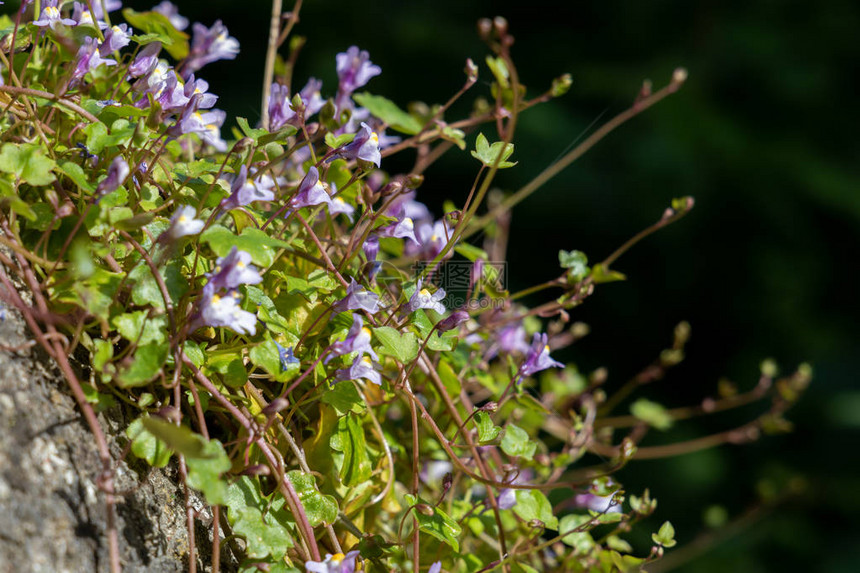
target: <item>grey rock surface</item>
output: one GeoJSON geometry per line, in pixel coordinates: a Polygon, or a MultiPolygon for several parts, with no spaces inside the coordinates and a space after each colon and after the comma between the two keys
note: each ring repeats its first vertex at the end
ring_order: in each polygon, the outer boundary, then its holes
{"type": "MultiPolygon", "coordinates": [[[[67,388],[66,383],[48,356],[36,346],[27,347],[30,338],[20,314],[5,307],[5,318],[0,323],[0,408],[0,573],[39,572],[99,572],[109,570],[104,496],[95,485],[100,463],[95,442],[67,388]],[[8,347],[26,347],[15,351],[8,347]]],[[[129,454],[116,468],[116,491],[123,493],[117,507],[117,521],[124,572],[166,572],[186,571],[188,550],[184,507],[184,492],[177,484],[175,465],[163,471],[149,471],[146,465],[129,454]]],[[[118,407],[98,415],[103,428],[108,435],[113,459],[120,460],[127,441],[122,433],[130,420],[124,420],[118,407]]],[[[200,525],[196,538],[208,543],[207,529],[200,525]]]]}

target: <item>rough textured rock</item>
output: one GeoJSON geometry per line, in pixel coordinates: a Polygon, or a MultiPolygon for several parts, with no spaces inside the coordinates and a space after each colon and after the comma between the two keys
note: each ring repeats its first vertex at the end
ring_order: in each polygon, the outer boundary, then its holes
{"type": "MultiPolygon", "coordinates": [[[[109,570],[104,497],[94,483],[100,464],[94,440],[72,398],[66,391],[66,384],[48,357],[37,347],[16,351],[0,348],[0,572],[90,572],[109,570]]],[[[164,471],[148,471],[145,465],[130,456],[116,467],[116,489],[124,494],[117,506],[117,520],[124,571],[171,572],[186,570],[187,546],[183,491],[176,485],[175,468],[164,471]]],[[[109,438],[113,459],[121,459],[126,441],[121,433],[127,424],[118,407],[98,416],[109,438]]],[[[30,338],[18,313],[5,308],[5,317],[0,324],[0,342],[5,348],[25,345],[30,338]]],[[[206,530],[201,528],[196,539],[207,540],[206,530]]]]}

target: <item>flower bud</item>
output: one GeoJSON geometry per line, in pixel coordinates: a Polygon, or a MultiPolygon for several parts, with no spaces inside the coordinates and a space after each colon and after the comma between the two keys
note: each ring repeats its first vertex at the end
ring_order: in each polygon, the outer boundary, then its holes
{"type": "Polygon", "coordinates": [[[437,323],[436,327],[438,336],[441,336],[441,333],[451,330],[455,328],[464,322],[469,319],[469,314],[462,310],[455,310],[451,315],[437,323]]]}
{"type": "Polygon", "coordinates": [[[426,504],[420,503],[414,506],[417,511],[426,516],[432,516],[435,514],[435,510],[430,506],[426,504]]]}
{"type": "Polygon", "coordinates": [[[285,409],[289,406],[289,402],[286,398],[277,397],[270,403],[266,407],[262,409],[262,412],[267,418],[273,416],[279,412],[285,409]]]}
{"type": "Polygon", "coordinates": [[[674,70],[672,77],[672,82],[675,84],[681,84],[685,82],[688,76],[688,72],[685,68],[679,67],[674,70]]]}
{"type": "Polygon", "coordinates": [[[563,75],[553,80],[550,91],[552,97],[559,97],[565,94],[570,88],[572,84],[572,78],[570,74],[563,74],[563,75]]]}
{"type": "Polygon", "coordinates": [[[466,62],[465,72],[470,83],[476,82],[478,78],[478,72],[479,70],[476,64],[469,57],[466,62]]]}

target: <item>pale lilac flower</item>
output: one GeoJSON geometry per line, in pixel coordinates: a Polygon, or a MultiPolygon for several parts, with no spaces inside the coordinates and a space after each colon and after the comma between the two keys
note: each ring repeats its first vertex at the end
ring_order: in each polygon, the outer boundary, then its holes
{"type": "Polygon", "coordinates": [[[251,255],[234,246],[227,256],[217,259],[213,272],[208,274],[209,280],[207,286],[212,285],[212,290],[233,289],[243,284],[258,284],[263,280],[257,268],[251,264],[251,255]]]}
{"type": "MultiPolygon", "coordinates": [[[[93,16],[98,20],[104,20],[104,12],[102,8],[102,0],[93,0],[91,3],[93,11],[93,16]]],[[[122,0],[105,0],[104,4],[107,12],[112,12],[122,8],[122,0]]]]}
{"type": "Polygon", "coordinates": [[[621,504],[615,500],[615,493],[605,496],[601,496],[591,493],[585,493],[574,495],[574,503],[579,507],[584,508],[599,513],[622,513],[621,504]]]}
{"type": "Polygon", "coordinates": [[[564,365],[552,359],[549,354],[550,349],[547,343],[547,334],[535,333],[525,361],[520,369],[520,377],[528,376],[551,367],[564,368],[564,365]]]}
{"type": "Polygon", "coordinates": [[[379,231],[379,236],[383,237],[408,238],[417,244],[418,240],[415,235],[414,230],[414,221],[409,217],[403,217],[400,221],[380,228],[379,231]]]}
{"type": "Polygon", "coordinates": [[[35,25],[41,27],[51,27],[53,30],[57,25],[62,24],[68,26],[74,26],[78,23],[73,19],[63,18],[57,5],[57,0],[45,0],[45,4],[42,9],[41,14],[39,19],[32,22],[35,25]]]}
{"type": "Polygon", "coordinates": [[[202,95],[196,94],[186,106],[178,122],[168,130],[169,134],[175,136],[192,133],[196,133],[204,143],[211,145],[218,151],[226,151],[226,143],[220,136],[220,128],[226,117],[226,112],[217,109],[204,112],[196,111],[196,102],[200,101],[202,95]]]}
{"type": "MultiPolygon", "coordinates": [[[[271,131],[276,131],[288,124],[297,122],[297,113],[293,108],[288,86],[276,83],[272,83],[268,105],[271,131]]],[[[319,111],[325,103],[320,93],[322,82],[314,78],[310,78],[305,87],[299,92],[304,108],[303,114],[306,119],[319,111]]]]}
{"type": "Polygon", "coordinates": [[[301,182],[295,195],[290,199],[289,204],[293,210],[309,206],[318,205],[324,203],[331,205],[332,200],[319,178],[319,171],[315,166],[311,166],[306,175],[301,182]]]}
{"type": "Polygon", "coordinates": [[[379,240],[376,235],[370,234],[362,246],[365,255],[368,261],[375,261],[378,255],[379,249],[379,240]]]}
{"type": "Polygon", "coordinates": [[[300,364],[300,360],[296,358],[293,353],[293,347],[286,348],[276,341],[273,341],[275,344],[278,351],[281,370],[284,371],[288,370],[293,364],[300,364]]]}
{"type": "Polygon", "coordinates": [[[502,327],[491,339],[492,343],[485,353],[484,359],[489,360],[497,356],[500,351],[509,354],[526,354],[529,350],[530,346],[527,340],[526,330],[520,322],[515,323],[509,323],[502,327]]]}
{"type": "Polygon", "coordinates": [[[432,564],[431,565],[428,571],[428,573],[441,573],[441,569],[442,565],[441,561],[437,561],[432,564]]]}
{"type": "Polygon", "coordinates": [[[184,94],[189,100],[195,95],[200,95],[197,105],[197,109],[208,109],[212,107],[218,99],[217,95],[208,92],[209,83],[202,79],[195,79],[193,73],[184,86],[184,94]]]}
{"type": "Polygon", "coordinates": [[[222,24],[221,20],[217,20],[210,29],[199,23],[194,23],[192,27],[193,31],[193,37],[191,46],[188,56],[182,61],[181,68],[183,77],[187,77],[201,68],[205,65],[218,60],[233,60],[239,52],[239,42],[229,35],[227,28],[222,24]]]}
{"type": "Polygon", "coordinates": [[[105,57],[118,50],[128,45],[131,41],[132,31],[125,23],[112,26],[105,35],[104,41],[99,47],[99,55],[105,57]]]}
{"type": "Polygon", "coordinates": [[[516,495],[516,489],[506,488],[501,490],[497,499],[497,504],[499,508],[504,510],[513,508],[517,504],[516,495]]]}
{"type": "Polygon", "coordinates": [[[242,206],[248,205],[255,201],[272,201],[274,197],[273,189],[275,184],[274,180],[268,175],[263,175],[256,179],[248,180],[248,168],[242,164],[239,174],[234,177],[231,187],[231,195],[220,202],[220,207],[225,210],[230,210],[242,206]]]}
{"type": "Polygon", "coordinates": [[[335,102],[338,112],[352,108],[351,94],[358,88],[363,86],[373,77],[381,73],[381,68],[370,61],[368,52],[361,50],[356,46],[352,46],[345,52],[336,55],[336,67],[339,80],[338,94],[335,102]]]}
{"type": "Polygon", "coordinates": [[[98,41],[94,38],[90,37],[86,37],[83,44],[79,49],[76,56],[76,64],[72,74],[71,84],[74,85],[84,77],[86,73],[95,69],[101,64],[110,65],[116,65],[116,61],[112,59],[101,58],[98,48],[98,41]]]}
{"type": "Polygon", "coordinates": [[[366,354],[370,355],[374,360],[378,360],[378,356],[370,345],[372,335],[370,330],[363,325],[363,321],[360,315],[357,313],[353,315],[353,324],[349,330],[345,339],[334,343],[330,347],[329,353],[324,362],[327,364],[333,358],[354,352],[358,353],[354,360],[359,360],[366,354]]]}
{"type": "Polygon", "coordinates": [[[440,314],[444,314],[445,308],[441,301],[445,296],[445,291],[441,288],[437,289],[436,292],[431,294],[428,289],[422,287],[422,280],[419,279],[416,286],[415,291],[408,302],[405,307],[405,312],[410,313],[419,309],[426,309],[433,310],[440,314]]]}
{"type": "MultiPolygon", "coordinates": [[[[405,251],[407,255],[417,255],[427,260],[431,260],[438,256],[448,243],[453,234],[453,230],[449,226],[444,220],[440,220],[433,224],[426,222],[419,223],[416,229],[417,245],[411,243],[406,245],[405,251]]],[[[449,251],[446,258],[452,256],[453,251],[449,251]]]]}
{"type": "Polygon", "coordinates": [[[151,9],[154,11],[160,13],[166,17],[176,29],[181,31],[186,29],[189,23],[189,20],[179,14],[177,6],[167,0],[164,0],[151,9]]]}
{"type": "Polygon", "coordinates": [[[211,282],[204,287],[200,315],[194,324],[218,327],[227,327],[240,334],[256,334],[256,315],[241,309],[238,304],[238,293],[233,291],[224,296],[215,293],[213,288],[210,288],[211,282]]]}
{"type": "Polygon", "coordinates": [[[339,196],[333,197],[331,202],[328,206],[328,210],[330,215],[334,216],[341,213],[346,215],[350,222],[352,222],[355,209],[354,207],[339,196]]]}
{"type": "Polygon", "coordinates": [[[113,159],[108,169],[107,177],[100,182],[96,190],[96,195],[100,197],[112,192],[121,186],[130,173],[130,169],[124,158],[120,154],[113,159]]]}
{"type": "Polygon", "coordinates": [[[357,569],[356,560],[360,551],[354,550],[349,552],[345,555],[340,553],[333,555],[327,553],[324,561],[307,561],[305,564],[306,571],[310,573],[355,573],[357,569]]]}
{"type": "Polygon", "coordinates": [[[84,25],[97,26],[101,29],[107,28],[107,23],[99,22],[97,24],[87,6],[85,2],[74,2],[73,7],[72,19],[75,21],[76,25],[84,25]]]}
{"type": "MultiPolygon", "coordinates": [[[[162,47],[161,42],[153,42],[143,47],[129,66],[128,71],[130,76],[135,78],[143,76],[147,76],[155,70],[158,63],[158,56],[162,47]]],[[[166,73],[167,67],[165,63],[164,72],[166,73]]]]}
{"type": "Polygon", "coordinates": [[[366,123],[361,123],[361,129],[357,132],[353,141],[344,146],[341,151],[335,155],[350,160],[359,159],[380,167],[381,157],[378,136],[366,123]]]}
{"type": "Polygon", "coordinates": [[[356,359],[350,367],[337,370],[335,374],[335,381],[356,380],[362,378],[381,386],[381,374],[374,368],[374,364],[368,356],[365,356],[360,359],[356,359]]]}
{"type": "Polygon", "coordinates": [[[195,235],[201,232],[205,224],[202,220],[196,219],[196,209],[188,205],[184,205],[178,208],[171,219],[170,226],[166,232],[168,237],[175,240],[185,236],[195,235]]]}
{"type": "Polygon", "coordinates": [[[373,314],[379,311],[379,297],[374,293],[368,291],[352,279],[347,291],[346,296],[341,300],[334,304],[332,308],[333,313],[335,314],[349,310],[356,310],[361,309],[373,314]]]}
{"type": "Polygon", "coordinates": [[[431,486],[443,479],[445,475],[452,472],[453,466],[448,460],[431,460],[423,463],[419,476],[422,482],[431,486]]]}

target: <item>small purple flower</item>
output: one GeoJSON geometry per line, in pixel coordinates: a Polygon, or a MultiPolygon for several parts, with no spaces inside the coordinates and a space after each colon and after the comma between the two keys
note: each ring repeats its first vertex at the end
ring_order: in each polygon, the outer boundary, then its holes
{"type": "Polygon", "coordinates": [[[196,211],[192,206],[185,205],[178,208],[171,219],[170,226],[166,232],[166,236],[170,239],[175,240],[185,236],[195,235],[201,232],[205,224],[202,220],[196,219],[196,211]]]}
{"type": "Polygon", "coordinates": [[[123,157],[118,155],[113,160],[108,168],[107,177],[100,182],[96,190],[96,195],[100,197],[114,191],[122,185],[130,173],[130,169],[127,163],[123,157]]]}
{"type": "Polygon", "coordinates": [[[189,23],[189,20],[179,14],[177,6],[167,0],[164,0],[151,9],[165,16],[176,29],[181,31],[186,29],[189,23]]]}
{"type": "Polygon", "coordinates": [[[547,342],[548,336],[544,333],[535,333],[524,363],[520,369],[520,377],[528,376],[551,367],[564,368],[564,365],[552,359],[549,354],[550,350],[547,342]]]}
{"type": "MultiPolygon", "coordinates": [[[[96,23],[91,12],[89,10],[85,2],[84,3],[74,2],[73,7],[72,19],[75,21],[76,25],[85,25],[96,26],[96,23]]],[[[106,23],[99,22],[98,27],[102,29],[108,28],[106,23]]]]}
{"type": "Polygon", "coordinates": [[[195,95],[200,95],[197,105],[198,109],[208,109],[214,106],[215,102],[218,100],[218,96],[208,92],[209,83],[202,79],[195,79],[193,73],[184,86],[184,95],[189,100],[195,95]]]}
{"type": "Polygon", "coordinates": [[[615,493],[605,496],[601,496],[591,493],[584,494],[576,494],[574,497],[574,502],[577,506],[599,513],[622,513],[621,504],[615,500],[615,493]]]}
{"type": "Polygon", "coordinates": [[[353,280],[352,278],[345,297],[333,305],[332,310],[334,315],[347,310],[356,310],[361,309],[373,314],[379,311],[379,297],[374,293],[368,291],[353,280]]]}
{"type": "Polygon", "coordinates": [[[355,380],[362,378],[367,380],[377,385],[381,385],[381,374],[374,368],[374,364],[367,355],[359,359],[356,359],[350,367],[337,370],[335,374],[335,381],[338,382],[348,380],[355,380]]]}
{"type": "Polygon", "coordinates": [[[453,329],[469,319],[469,315],[468,312],[461,310],[455,310],[451,315],[437,323],[436,327],[437,335],[441,336],[442,333],[453,329]]]}
{"type": "MultiPolygon", "coordinates": [[[[137,77],[146,76],[150,74],[155,70],[158,63],[158,56],[163,45],[159,42],[153,42],[143,47],[137,55],[132,63],[128,68],[128,72],[131,77],[137,77]]],[[[166,63],[165,65],[165,73],[166,71],[166,63]]]]}
{"type": "Polygon", "coordinates": [[[270,127],[272,131],[277,131],[290,122],[296,115],[295,111],[292,109],[288,86],[277,83],[272,83],[270,93],[268,104],[268,110],[270,121],[270,127]]]}
{"type": "Polygon", "coordinates": [[[73,26],[77,25],[77,20],[66,18],[62,18],[59,8],[57,6],[57,0],[46,0],[39,19],[33,21],[33,24],[40,27],[51,27],[53,30],[57,25],[62,24],[68,26],[73,26]]]}
{"type": "Polygon", "coordinates": [[[220,128],[226,117],[226,113],[221,110],[213,110],[202,112],[196,111],[196,102],[202,97],[198,94],[193,97],[192,101],[188,103],[179,121],[167,131],[172,135],[177,136],[192,133],[197,134],[203,143],[211,145],[218,151],[226,151],[226,142],[220,137],[220,128]]]}
{"type": "Polygon", "coordinates": [[[404,217],[399,221],[397,222],[379,229],[379,235],[383,237],[408,238],[412,240],[416,245],[419,242],[414,232],[414,221],[409,217],[404,217]]]}
{"type": "MultiPolygon", "coordinates": [[[[103,20],[105,15],[102,6],[102,0],[96,0],[91,3],[93,12],[93,16],[98,20],[103,20]]],[[[107,12],[112,12],[122,8],[122,0],[105,0],[104,5],[107,12]]]]}
{"type": "Polygon", "coordinates": [[[420,480],[425,483],[432,486],[443,479],[445,475],[453,471],[453,465],[448,460],[431,460],[423,463],[419,475],[420,480]]]}
{"type": "Polygon", "coordinates": [[[378,356],[370,345],[372,335],[370,330],[364,326],[360,315],[357,313],[353,315],[353,324],[349,330],[346,337],[343,341],[336,342],[331,345],[329,353],[324,361],[326,364],[333,358],[355,352],[359,352],[354,360],[359,360],[366,354],[370,355],[374,360],[378,360],[378,356]]]}
{"type": "Polygon", "coordinates": [[[349,552],[345,555],[341,553],[333,555],[327,553],[324,561],[308,561],[305,563],[306,571],[312,573],[355,573],[357,568],[356,561],[360,551],[354,550],[349,552]]]}
{"type": "Polygon", "coordinates": [[[315,78],[311,77],[301,91],[300,95],[305,106],[305,119],[317,113],[325,104],[325,100],[321,95],[322,81],[315,78]]]}
{"type": "Polygon", "coordinates": [[[362,246],[365,255],[368,261],[375,261],[378,255],[379,249],[379,240],[376,235],[370,234],[362,246]]]}
{"type": "Polygon", "coordinates": [[[71,84],[74,85],[84,77],[86,73],[95,69],[101,64],[110,65],[116,65],[116,61],[112,59],[101,58],[98,48],[98,41],[94,38],[90,37],[86,37],[83,44],[79,49],[76,56],[76,64],[72,74],[71,84]]]}
{"type": "Polygon", "coordinates": [[[311,166],[300,184],[296,193],[289,201],[290,206],[293,210],[305,207],[317,205],[324,203],[331,205],[332,200],[319,178],[319,171],[315,166],[311,166]]]}
{"type": "Polygon", "coordinates": [[[426,205],[414,199],[416,191],[409,191],[398,196],[392,202],[389,212],[392,216],[399,218],[407,217],[414,221],[432,221],[432,216],[426,205]]]}
{"type": "Polygon", "coordinates": [[[526,354],[529,350],[525,328],[519,323],[510,323],[502,327],[494,336],[491,340],[493,341],[485,354],[484,359],[489,360],[497,356],[500,351],[509,354],[526,354]]]}
{"type": "Polygon", "coordinates": [[[353,216],[356,208],[338,196],[333,197],[331,202],[328,206],[328,210],[331,216],[334,216],[338,214],[345,214],[351,223],[353,220],[353,216]]]}
{"type": "Polygon", "coordinates": [[[422,287],[422,280],[419,279],[415,288],[415,291],[408,302],[405,307],[405,312],[410,313],[419,309],[426,309],[433,310],[440,314],[444,314],[445,308],[441,301],[445,296],[445,291],[441,288],[437,289],[436,292],[431,294],[428,289],[422,287]]]}
{"type": "Polygon", "coordinates": [[[213,290],[231,290],[243,284],[258,284],[263,280],[257,268],[251,264],[251,255],[244,251],[239,250],[235,245],[227,256],[217,259],[213,272],[208,274],[209,280],[207,286],[211,286],[213,290]]]}
{"type": "Polygon", "coordinates": [[[501,490],[497,499],[497,503],[499,508],[504,510],[513,508],[517,504],[516,495],[516,489],[506,488],[501,490]]]}
{"type": "Polygon", "coordinates": [[[441,561],[437,561],[432,564],[431,565],[428,571],[428,573],[441,573],[441,569],[442,565],[441,561]]]}
{"type": "Polygon", "coordinates": [[[247,177],[248,171],[246,166],[242,165],[239,173],[233,180],[231,187],[231,195],[223,200],[220,205],[221,209],[228,210],[247,205],[255,201],[271,201],[275,198],[272,190],[275,184],[274,180],[269,175],[264,175],[254,180],[249,181],[247,177]]]}
{"type": "Polygon", "coordinates": [[[113,25],[105,35],[105,39],[99,48],[99,55],[105,57],[129,44],[131,39],[132,31],[126,24],[113,25]]]}
{"type": "Polygon", "coordinates": [[[222,24],[221,20],[217,20],[210,29],[199,23],[193,23],[193,37],[190,52],[181,65],[183,77],[187,77],[201,68],[205,65],[218,60],[233,60],[239,52],[239,42],[229,35],[227,28],[222,24]]]}
{"type": "Polygon", "coordinates": [[[339,80],[338,99],[338,110],[342,109],[340,100],[345,99],[357,89],[363,86],[372,78],[381,73],[381,68],[371,62],[367,51],[361,50],[356,46],[352,46],[345,52],[336,55],[336,67],[339,80]]]}
{"type": "Polygon", "coordinates": [[[211,282],[204,287],[199,318],[193,324],[199,326],[204,325],[216,327],[227,327],[240,334],[256,334],[256,315],[241,309],[238,304],[239,294],[233,291],[224,296],[215,293],[211,282]]]}
{"type": "MultiPolygon", "coordinates": [[[[417,255],[427,260],[431,260],[438,256],[448,243],[453,233],[453,231],[444,220],[440,220],[433,224],[423,222],[418,225],[415,233],[418,240],[417,245],[409,244],[406,247],[406,254],[411,255],[417,255]]],[[[448,256],[452,256],[452,251],[449,251],[448,256]]]]}
{"type": "Polygon", "coordinates": [[[361,128],[356,134],[353,141],[344,146],[337,156],[345,158],[349,160],[359,159],[380,167],[381,157],[378,136],[366,123],[362,123],[361,128]]]}
{"type": "Polygon", "coordinates": [[[286,348],[281,345],[277,341],[273,341],[278,349],[280,365],[282,371],[287,371],[293,364],[300,364],[300,360],[296,358],[293,353],[293,347],[286,348]]]}

